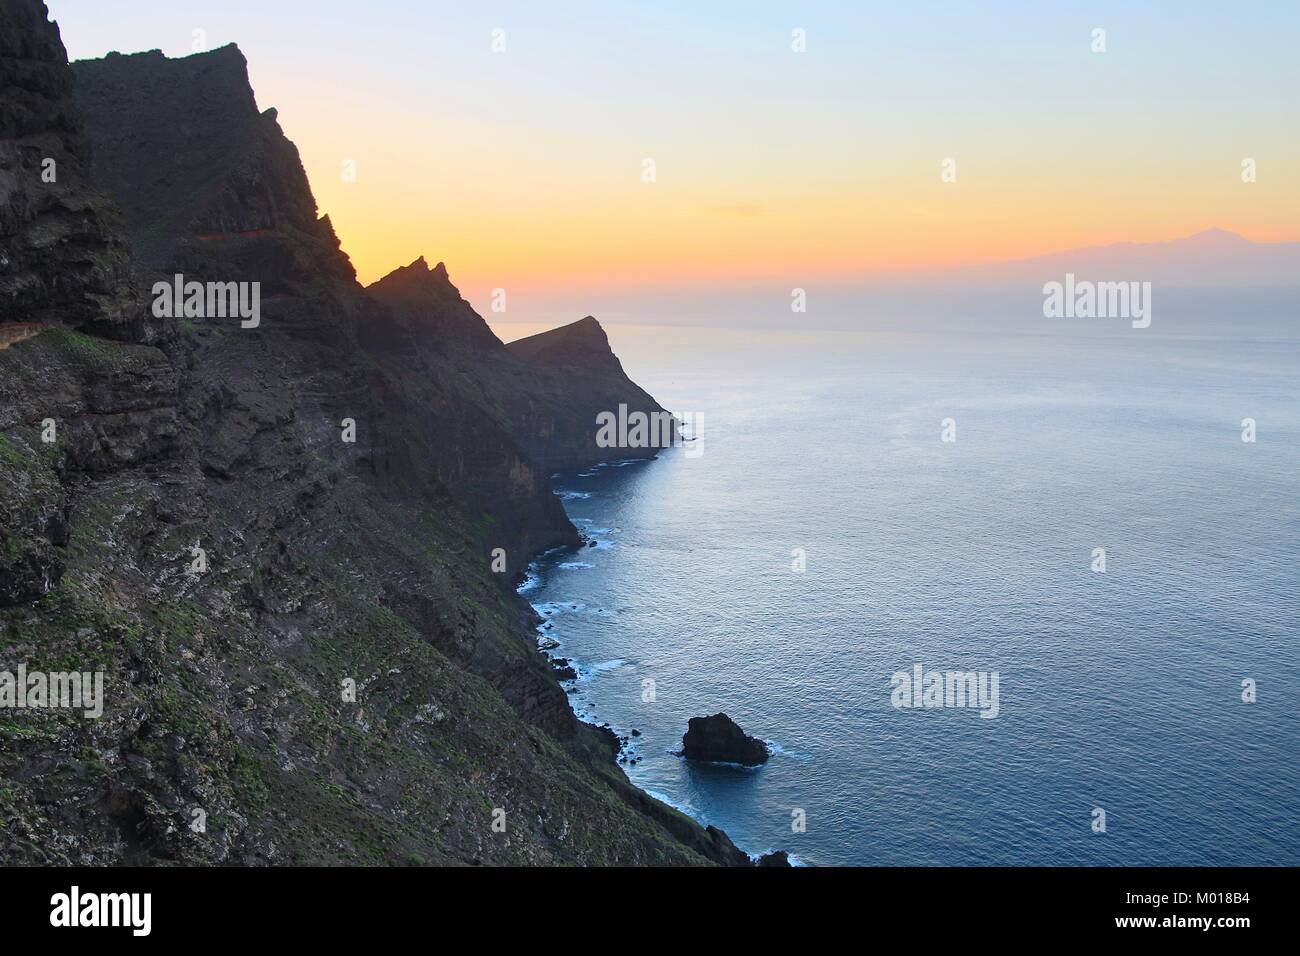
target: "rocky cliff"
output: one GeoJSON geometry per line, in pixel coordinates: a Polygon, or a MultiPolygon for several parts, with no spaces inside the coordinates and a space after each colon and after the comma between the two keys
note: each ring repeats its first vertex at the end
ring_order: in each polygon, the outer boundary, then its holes
{"type": "Polygon", "coordinates": [[[41,5],[15,0],[0,0],[0,167],[0,322],[60,325],[136,342],[154,342],[165,331],[135,304],[137,297],[128,280],[129,256],[113,206],[87,179],[90,151],[72,96],[73,80],[56,25],[48,21],[41,5]]]}
{"type": "Polygon", "coordinates": [[[302,166],[271,111],[257,110],[241,53],[232,47],[175,61],[153,53],[76,64],[74,77],[42,3],[0,0],[0,264],[0,672],[100,671],[105,681],[102,718],[66,708],[0,708],[0,861],[7,863],[746,863],[728,839],[634,790],[614,764],[610,736],[577,722],[534,642],[532,613],[507,581],[538,550],[579,540],[545,481],[550,467],[588,445],[590,401],[650,399],[604,367],[590,373],[613,391],[565,400],[562,373],[527,383],[545,365],[510,351],[472,322],[440,269],[410,276],[442,299],[360,288],[327,219],[319,217],[302,166]],[[156,318],[148,289],[176,271],[195,281],[260,283],[262,312],[255,328],[226,317],[156,318]],[[60,163],[58,183],[40,181],[44,154],[60,163]],[[493,573],[491,551],[507,552],[508,573],[493,573]]]}
{"type": "Polygon", "coordinates": [[[573,469],[604,460],[652,457],[676,437],[676,422],[653,398],[628,378],[599,323],[592,316],[555,330],[503,345],[451,282],[443,263],[430,270],[421,258],[366,287],[373,299],[386,305],[411,333],[409,348],[420,354],[436,357],[434,363],[457,370],[461,387],[472,392],[478,405],[489,410],[497,422],[545,472],[573,469]],[[599,444],[597,421],[601,413],[617,414],[621,404],[630,412],[661,415],[665,423],[656,442],[638,447],[599,444]]]}
{"type": "Polygon", "coordinates": [[[296,149],[281,132],[274,110],[257,111],[242,53],[231,45],[206,54],[171,60],[155,52],[76,63],[77,92],[96,151],[94,171],[122,204],[126,229],[138,256],[142,287],[181,273],[187,280],[260,283],[262,320],[258,329],[243,330],[236,321],[184,320],[176,352],[193,371],[191,401],[200,409],[196,444],[205,472],[229,480],[249,473],[285,450],[281,425],[291,421],[305,430],[300,455],[342,450],[359,476],[387,496],[407,501],[454,499],[484,531],[484,545],[505,548],[517,566],[530,553],[577,540],[550,488],[547,475],[453,378],[444,363],[411,347],[410,337],[394,315],[363,293],[327,217],[320,217],[296,149]],[[355,443],[339,442],[344,420],[355,422],[355,443]]]}

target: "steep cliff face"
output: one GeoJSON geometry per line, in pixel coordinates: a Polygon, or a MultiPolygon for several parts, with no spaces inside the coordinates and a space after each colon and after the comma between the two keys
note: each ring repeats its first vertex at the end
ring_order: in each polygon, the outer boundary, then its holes
{"type": "Polygon", "coordinates": [[[410,355],[404,331],[391,314],[364,294],[327,218],[320,217],[297,152],[279,128],[274,109],[259,113],[248,82],[246,60],[230,45],[212,52],[173,60],[155,52],[76,63],[77,90],[96,149],[95,171],[121,203],[145,284],[183,274],[187,280],[259,283],[262,323],[249,331],[230,321],[186,320],[180,349],[193,373],[187,377],[202,439],[196,443],[206,471],[231,480],[286,450],[286,429],[303,455],[341,447],[358,474],[384,495],[411,501],[453,499],[482,526],[486,548],[504,547],[517,564],[526,554],[578,540],[541,471],[448,374],[420,374],[427,363],[410,355]],[[355,443],[340,442],[344,420],[355,422],[355,443]]]}
{"type": "MultiPolygon", "coordinates": [[[[135,283],[123,275],[125,241],[108,218],[72,243],[33,244],[45,211],[26,180],[0,195],[5,246],[117,263],[113,273],[67,271],[82,284],[70,287],[27,252],[14,291],[0,354],[0,672],[99,671],[103,676],[103,717],[64,708],[0,709],[0,859],[7,863],[227,862],[232,863],[743,863],[731,842],[634,790],[613,764],[609,737],[577,722],[532,637],[533,614],[491,567],[491,547],[505,548],[512,573],[537,549],[577,541],[539,466],[479,395],[481,376],[436,350],[410,347],[420,330],[358,287],[327,220],[318,217],[301,165],[270,111],[258,112],[236,49],[172,61],[151,53],[78,65],[77,96],[89,119],[96,168],[123,207],[126,232],[140,246],[135,283]],[[150,311],[152,282],[177,270],[193,281],[261,282],[260,324],[194,316],[178,320],[172,341],[150,311]]],[[[6,90],[47,72],[50,91],[70,86],[62,49],[40,3],[2,0],[6,90]]],[[[45,96],[5,132],[40,136],[43,122],[66,144],[85,142],[80,119],[64,97],[45,96]]]]}
{"type": "Polygon", "coordinates": [[[679,438],[678,423],[656,400],[629,379],[610,346],[607,335],[596,319],[589,315],[574,323],[509,343],[507,347],[512,356],[524,361],[524,381],[530,383],[528,399],[515,402],[512,411],[512,426],[525,446],[560,469],[578,467],[587,462],[654,456],[660,448],[671,446],[679,438]],[[640,444],[600,444],[599,416],[621,417],[624,421],[638,412],[656,423],[640,444]]]}
{"type": "MultiPolygon", "coordinates": [[[[327,220],[320,218],[296,149],[280,130],[275,109],[259,112],[247,75],[247,61],[232,44],[205,54],[169,60],[159,51],[129,55],[118,54],[74,64],[78,95],[96,151],[93,173],[123,209],[136,258],[146,267],[165,270],[175,262],[174,247],[200,247],[233,239],[251,240],[270,230],[313,250],[312,268],[349,279],[354,274],[327,220]]],[[[256,250],[260,244],[245,242],[243,246],[256,250]]]]}
{"type": "Polygon", "coordinates": [[[654,399],[627,377],[600,324],[593,317],[504,346],[456,289],[442,264],[431,270],[421,258],[366,287],[373,299],[388,306],[410,334],[408,349],[456,371],[461,387],[473,393],[476,404],[491,411],[499,424],[545,473],[582,467],[604,460],[651,457],[672,443],[676,425],[654,399]],[[661,415],[669,423],[658,442],[638,447],[599,444],[598,418],[603,414],[617,415],[621,404],[630,412],[661,415]]]}
{"type": "Polygon", "coordinates": [[[141,310],[129,280],[129,255],[113,205],[87,181],[89,146],[72,99],[72,78],[56,24],[48,22],[41,5],[19,0],[0,0],[0,179],[0,323],[56,324],[130,341],[157,342],[168,329],[141,310]]]}
{"type": "Polygon", "coordinates": [[[142,309],[130,272],[130,254],[116,208],[87,178],[89,143],[72,97],[73,80],[56,25],[47,21],[42,4],[0,0],[0,261],[0,608],[36,599],[56,587],[65,569],[70,512],[85,475],[130,482],[133,470],[163,460],[174,451],[178,432],[176,374],[157,348],[121,345],[98,337],[148,344],[168,338],[173,326],[142,309]]]}

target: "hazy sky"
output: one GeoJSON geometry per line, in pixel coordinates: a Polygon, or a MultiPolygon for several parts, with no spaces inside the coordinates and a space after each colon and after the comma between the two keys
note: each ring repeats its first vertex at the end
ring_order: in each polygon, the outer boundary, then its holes
{"type": "Polygon", "coordinates": [[[197,28],[210,48],[236,41],[246,55],[260,107],[277,106],[281,125],[300,150],[322,211],[329,213],[364,282],[421,256],[447,262],[453,277],[476,301],[494,286],[529,290],[689,287],[697,283],[841,281],[893,270],[1004,259],[1117,240],[1158,241],[1220,225],[1259,240],[1300,239],[1300,59],[1298,2],[1002,3],[704,3],[442,3],[411,0],[47,0],[73,59],[158,48],[173,57],[190,53],[197,28]],[[1258,182],[1241,182],[1244,158],[1257,160],[1258,182]],[[806,30],[806,53],[791,50],[794,29],[806,30]],[[955,159],[956,182],[942,182],[941,163],[955,159]],[[356,160],[357,182],[342,181],[345,159],[356,160]],[[1097,27],[1105,29],[1105,53],[1091,51],[1097,27]],[[657,182],[643,182],[645,159],[654,159],[657,182]],[[492,51],[496,29],[504,31],[505,51],[492,51]]]}

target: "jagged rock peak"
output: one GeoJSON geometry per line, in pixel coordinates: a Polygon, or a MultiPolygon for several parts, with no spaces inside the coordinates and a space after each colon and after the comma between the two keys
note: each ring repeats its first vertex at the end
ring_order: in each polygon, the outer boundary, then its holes
{"type": "Polygon", "coordinates": [[[421,256],[408,265],[400,267],[366,287],[371,296],[401,314],[413,329],[437,332],[440,340],[447,344],[459,343],[495,351],[503,348],[499,340],[452,283],[443,261],[430,269],[425,258],[421,256]]]}
{"type": "Polygon", "coordinates": [[[417,289],[428,288],[432,282],[443,288],[451,286],[449,275],[444,263],[440,261],[431,269],[425,257],[421,255],[408,265],[397,268],[370,285],[371,290],[378,289],[412,288],[417,289]]]}

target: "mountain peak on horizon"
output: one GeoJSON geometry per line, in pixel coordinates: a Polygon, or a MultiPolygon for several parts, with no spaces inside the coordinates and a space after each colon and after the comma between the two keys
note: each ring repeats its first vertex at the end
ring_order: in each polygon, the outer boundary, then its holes
{"type": "Polygon", "coordinates": [[[1060,255],[1107,250],[1157,250],[1192,246],[1208,246],[1212,245],[1229,246],[1267,246],[1276,244],[1257,242],[1238,232],[1220,227],[1214,226],[1196,232],[1164,239],[1146,240],[1120,240],[1113,242],[1079,246],[1031,257],[1035,259],[1060,255]]]}
{"type": "Polygon", "coordinates": [[[1175,242],[1210,241],[1221,242],[1244,243],[1255,244],[1254,241],[1237,232],[1216,226],[1170,241],[1175,242]]]}
{"type": "Polygon", "coordinates": [[[1145,279],[1171,285],[1200,285],[1293,286],[1300,269],[1300,241],[1257,241],[1232,230],[1214,226],[1187,235],[1155,241],[1126,241],[1070,248],[1028,258],[968,267],[963,275],[978,271],[980,282],[1039,277],[1045,272],[1086,274],[1092,278],[1138,275],[1145,279]]]}

